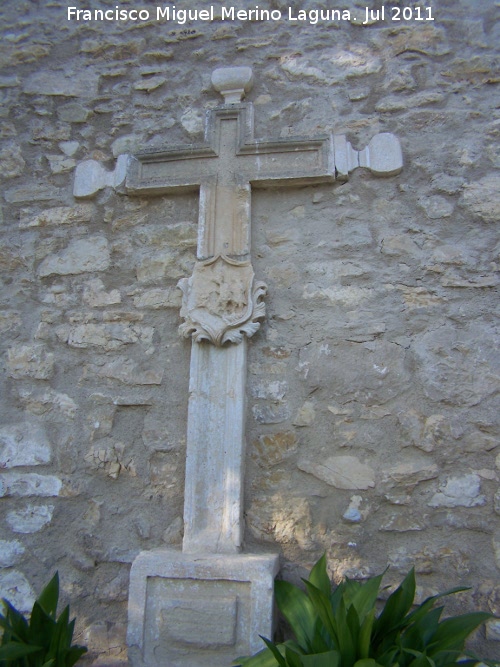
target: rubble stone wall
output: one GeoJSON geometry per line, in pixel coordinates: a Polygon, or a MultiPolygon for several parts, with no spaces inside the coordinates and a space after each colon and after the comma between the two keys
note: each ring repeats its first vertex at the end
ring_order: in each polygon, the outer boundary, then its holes
{"type": "MultiPolygon", "coordinates": [[[[196,195],[132,198],[106,187],[91,199],[73,198],[74,167],[92,158],[111,171],[118,155],[145,148],[202,141],[204,109],[222,101],[209,83],[213,68],[235,64],[252,66],[256,82],[248,98],[254,103],[257,138],[344,133],[358,151],[379,131],[394,132],[401,140],[405,164],[401,175],[379,179],[360,169],[343,184],[255,191],[252,198],[253,260],[257,278],[268,283],[268,319],[250,343],[245,514],[247,550],[281,552],[283,576],[296,581],[325,550],[333,578],[364,577],[391,567],[385,579],[391,584],[415,565],[422,596],[460,584],[472,586],[449,609],[484,609],[500,615],[500,464],[498,395],[500,366],[498,323],[499,120],[495,113],[499,33],[494,0],[429,0],[405,3],[413,12],[411,20],[366,20],[366,8],[381,10],[380,2],[346,0],[341,20],[290,20],[288,13],[329,8],[329,2],[271,0],[258,6],[283,12],[280,21],[223,19],[217,4],[213,21],[156,20],[156,4],[89,0],[84,8],[150,8],[150,20],[67,20],[67,2],[2,2],[0,53],[1,292],[0,479],[0,591],[25,611],[52,571],[59,569],[64,594],[77,618],[78,639],[90,646],[89,663],[124,662],[129,565],[140,550],[181,544],[190,342],[178,336],[180,296],[176,281],[191,274],[196,252],[198,203],[196,195]]],[[[500,621],[492,621],[476,637],[476,646],[493,658],[500,655],[500,621]]],[[[188,0],[181,6],[202,9],[210,4],[188,0]]],[[[250,4],[235,0],[234,8],[248,9],[250,4]]]]}

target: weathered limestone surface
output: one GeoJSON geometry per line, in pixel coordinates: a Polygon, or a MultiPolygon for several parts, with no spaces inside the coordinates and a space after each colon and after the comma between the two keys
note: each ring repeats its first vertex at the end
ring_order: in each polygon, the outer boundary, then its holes
{"type": "MultiPolygon", "coordinates": [[[[139,552],[164,547],[181,549],[190,343],[179,337],[180,279],[191,277],[196,258],[199,198],[194,194],[127,197],[112,188],[121,182],[116,160],[141,148],[203,143],[204,108],[217,106],[221,97],[211,87],[211,72],[229,63],[254,69],[255,137],[345,135],[355,152],[364,149],[375,135],[392,132],[402,140],[404,171],[388,179],[377,179],[362,169],[352,173],[350,181],[252,192],[252,264],[257,277],[268,285],[267,320],[248,345],[244,545],[247,551],[281,551],[282,576],[296,581],[324,550],[333,576],[387,572],[391,582],[415,564],[423,595],[460,584],[473,586],[470,596],[456,601],[456,610],[495,609],[500,569],[500,504],[498,320],[499,121],[495,116],[497,31],[493,3],[476,0],[433,3],[434,22],[362,22],[364,3],[352,2],[352,20],[336,23],[242,21],[177,23],[66,21],[67,4],[20,1],[0,7],[0,160],[5,183],[0,195],[0,325],[2,354],[0,396],[0,480],[4,487],[37,493],[32,474],[63,482],[58,496],[8,494],[0,499],[0,592],[27,608],[49,572],[57,567],[77,621],[77,637],[91,646],[88,663],[126,662],[127,581],[131,564],[139,552]],[[76,165],[91,161],[89,173],[100,188],[88,199],[73,197],[76,165]]],[[[493,622],[474,639],[476,651],[498,656],[498,626],[493,622]]],[[[175,609],[180,637],[186,611],[175,609]]]]}

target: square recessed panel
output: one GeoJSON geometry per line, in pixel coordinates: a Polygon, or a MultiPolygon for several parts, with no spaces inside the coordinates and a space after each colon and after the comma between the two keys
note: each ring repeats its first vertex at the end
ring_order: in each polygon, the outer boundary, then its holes
{"type": "Polygon", "coordinates": [[[230,580],[182,579],[150,577],[147,583],[147,588],[144,657],[147,665],[161,664],[167,667],[220,667],[227,658],[227,665],[237,657],[248,652],[245,628],[249,626],[251,614],[250,583],[230,580]]]}
{"type": "Polygon", "coordinates": [[[204,648],[216,648],[224,646],[235,646],[238,600],[236,596],[221,596],[215,595],[210,599],[185,597],[177,600],[169,600],[164,603],[161,615],[161,627],[160,634],[165,633],[173,643],[204,648]]]}

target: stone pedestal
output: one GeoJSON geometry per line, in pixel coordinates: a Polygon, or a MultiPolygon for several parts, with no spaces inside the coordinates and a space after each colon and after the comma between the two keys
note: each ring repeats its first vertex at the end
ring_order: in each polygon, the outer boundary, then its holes
{"type": "Polygon", "coordinates": [[[140,554],[133,563],[130,580],[128,632],[129,659],[133,667],[222,667],[230,664],[238,656],[251,654],[264,647],[259,635],[273,637],[273,591],[274,579],[278,571],[278,557],[274,555],[218,554],[197,556],[171,550],[157,550],[140,554]]]}

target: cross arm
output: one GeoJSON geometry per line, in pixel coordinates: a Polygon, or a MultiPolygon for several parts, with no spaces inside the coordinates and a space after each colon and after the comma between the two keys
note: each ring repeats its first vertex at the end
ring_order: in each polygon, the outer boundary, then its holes
{"type": "Polygon", "coordinates": [[[381,133],[374,136],[366,147],[360,151],[354,150],[344,135],[319,136],[313,139],[298,138],[280,139],[272,141],[256,140],[241,145],[238,152],[238,172],[248,175],[248,181],[255,187],[265,187],[271,185],[307,185],[336,180],[346,180],[350,172],[359,167],[367,168],[376,176],[390,176],[398,174],[402,170],[403,162],[399,140],[392,133],[381,133]]]}
{"type": "Polygon", "coordinates": [[[379,133],[373,137],[365,148],[360,151],[354,150],[344,135],[334,135],[334,146],[336,175],[339,180],[346,180],[349,173],[358,167],[368,168],[375,176],[393,176],[401,172],[403,165],[402,153],[399,140],[393,133],[379,133]]]}
{"type": "Polygon", "coordinates": [[[140,194],[152,195],[166,193],[194,191],[198,189],[203,179],[208,181],[216,172],[216,162],[217,154],[210,145],[184,145],[170,148],[166,150],[155,150],[141,151],[130,158],[127,172],[126,189],[129,194],[140,194]]]}
{"type": "Polygon", "coordinates": [[[249,182],[255,187],[263,187],[275,185],[308,185],[335,180],[335,169],[334,146],[331,137],[325,135],[312,139],[299,137],[271,140],[257,140],[243,144],[238,151],[237,169],[239,173],[247,175],[249,182]]]}

